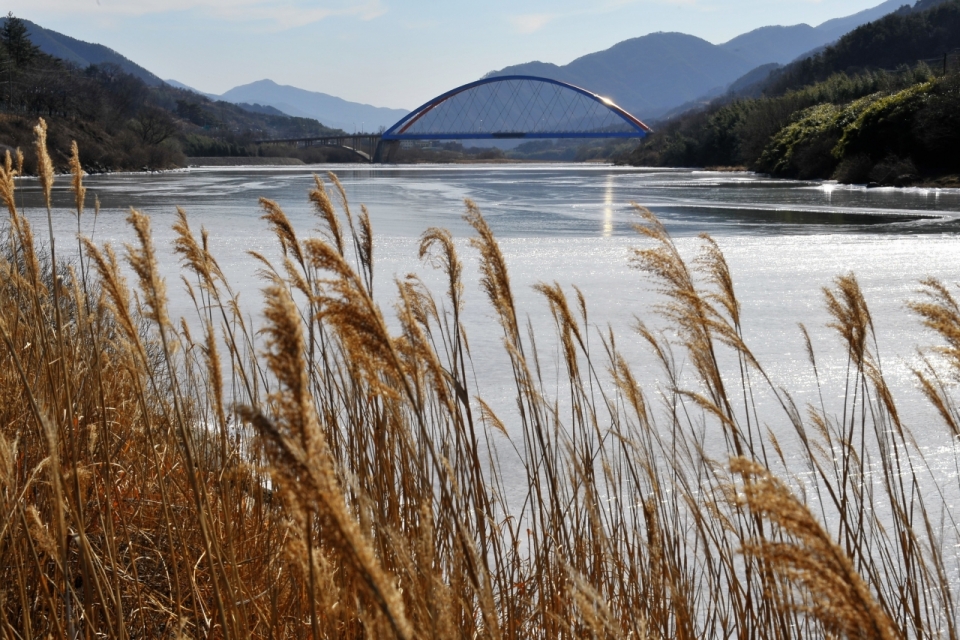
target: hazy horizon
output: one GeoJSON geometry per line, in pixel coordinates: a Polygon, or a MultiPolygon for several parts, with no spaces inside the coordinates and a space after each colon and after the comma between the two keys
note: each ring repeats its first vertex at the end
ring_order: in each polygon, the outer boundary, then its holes
{"type": "Polygon", "coordinates": [[[307,2],[295,0],[145,0],[134,5],[116,0],[13,0],[7,9],[20,17],[78,39],[108,46],[161,77],[174,79],[201,91],[221,94],[234,87],[264,79],[375,106],[410,109],[451,87],[477,78],[490,71],[534,60],[563,64],[588,53],[603,50],[621,41],[659,31],[685,32],[718,44],[759,27],[770,25],[817,24],[877,6],[882,0],[606,0],[587,7],[569,0],[511,2],[496,0],[464,6],[438,5],[421,0],[335,0],[307,2]]]}

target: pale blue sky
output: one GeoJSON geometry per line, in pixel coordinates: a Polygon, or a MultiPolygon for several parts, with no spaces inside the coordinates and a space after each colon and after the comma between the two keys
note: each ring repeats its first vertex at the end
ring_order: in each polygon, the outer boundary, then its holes
{"type": "Polygon", "coordinates": [[[606,48],[620,41],[658,31],[681,31],[718,44],[762,25],[807,23],[813,25],[878,5],[882,0],[499,0],[460,2],[427,0],[8,0],[8,6],[16,15],[77,38],[110,46],[163,78],[172,78],[204,91],[220,93],[238,85],[265,78],[374,105],[410,109],[448,89],[505,66],[535,60],[564,64],[579,56],[606,48]]]}

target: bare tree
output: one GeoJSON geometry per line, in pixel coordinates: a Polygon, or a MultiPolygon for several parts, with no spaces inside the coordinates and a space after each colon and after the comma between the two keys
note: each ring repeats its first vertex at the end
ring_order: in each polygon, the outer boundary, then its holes
{"type": "Polygon", "coordinates": [[[139,137],[145,145],[158,145],[178,132],[177,126],[168,112],[160,108],[149,106],[143,106],[131,122],[130,127],[139,137]]]}

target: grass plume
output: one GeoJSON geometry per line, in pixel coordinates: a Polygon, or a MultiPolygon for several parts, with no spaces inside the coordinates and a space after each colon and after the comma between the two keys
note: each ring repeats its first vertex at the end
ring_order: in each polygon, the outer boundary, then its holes
{"type": "MultiPolygon", "coordinates": [[[[16,200],[19,160],[8,152],[0,169],[0,195],[7,209],[0,260],[0,629],[2,637],[427,638],[958,638],[956,486],[932,472],[907,423],[885,378],[867,300],[853,275],[839,276],[823,294],[848,371],[839,389],[820,381],[813,341],[802,328],[819,402],[803,408],[770,381],[742,334],[743,311],[720,243],[703,236],[698,256],[688,261],[655,215],[637,206],[639,239],[629,261],[660,293],[665,332],[638,323],[636,336],[596,330],[584,292],[548,282],[535,285],[557,332],[552,338],[527,332],[498,239],[474,202],[465,202],[479,273],[470,275],[449,231],[429,228],[419,240],[419,258],[444,278],[438,295],[415,275],[395,280],[394,322],[373,295],[375,234],[366,208],[353,215],[337,177],[317,178],[307,197],[321,222],[318,232],[296,230],[278,203],[261,199],[264,226],[276,236],[279,261],[252,254],[263,274],[262,321],[255,327],[210,249],[210,233],[193,231],[188,212],[178,209],[173,246],[196,318],[171,318],[148,216],[132,210],[127,219],[137,240],[119,252],[83,237],[80,270],[56,261],[51,225],[50,253],[43,252],[16,200]],[[502,400],[481,397],[488,371],[476,372],[463,320],[471,277],[480,286],[501,328],[514,411],[497,415],[502,400]],[[650,352],[653,371],[639,371],[620,349],[624,340],[637,340],[650,352]],[[556,361],[562,384],[546,384],[545,362],[556,361]]],[[[937,341],[922,351],[916,378],[952,443],[960,432],[955,384],[960,380],[960,314],[953,289],[926,279],[910,306],[937,341]]],[[[79,231],[86,195],[77,147],[73,148],[71,184],[79,231]]],[[[37,150],[45,149],[43,123],[37,129],[37,150]]],[[[40,184],[47,205],[53,175],[40,184]]]]}

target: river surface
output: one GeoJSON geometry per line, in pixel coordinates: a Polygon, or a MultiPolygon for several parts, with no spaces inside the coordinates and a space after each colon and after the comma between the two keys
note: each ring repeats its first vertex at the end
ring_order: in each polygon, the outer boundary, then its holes
{"type": "MultiPolygon", "coordinates": [[[[319,224],[306,197],[315,172],[336,171],[356,209],[363,203],[369,208],[375,233],[376,292],[389,316],[394,278],[418,272],[442,295],[442,281],[417,259],[418,236],[430,226],[447,227],[456,237],[465,262],[466,318],[479,391],[509,422],[514,406],[499,327],[478,286],[476,255],[465,242],[472,230],[462,221],[465,197],[477,202],[502,245],[521,313],[529,317],[543,356],[547,392],[563,392],[547,303],[531,287],[541,281],[579,286],[587,298],[591,323],[604,330],[610,325],[649,393],[655,394],[661,376],[649,353],[631,328],[637,317],[661,327],[653,306],[662,301],[646,276],[628,267],[629,250],[645,244],[631,226],[638,221],[630,202],[650,207],[665,223],[686,258],[696,257],[700,232],[712,234],[728,258],[741,302],[746,341],[775,383],[788,389],[801,402],[814,402],[818,391],[797,323],[808,325],[818,355],[827,411],[841,412],[846,368],[845,353],[824,310],[822,289],[841,273],[855,272],[871,307],[884,369],[907,422],[934,460],[947,444],[943,427],[917,391],[910,369],[919,364],[918,347],[936,343],[904,305],[916,296],[919,280],[930,276],[946,280],[955,291],[960,278],[960,190],[910,189],[870,189],[818,183],[772,180],[750,174],[564,165],[493,166],[210,168],[160,174],[94,176],[86,179],[90,197],[99,196],[103,209],[96,223],[88,210],[81,226],[100,243],[132,240],[125,219],[129,206],[150,213],[171,295],[172,316],[192,315],[170,247],[176,205],[185,208],[196,231],[203,225],[211,232],[211,247],[251,315],[256,316],[261,284],[248,250],[277,258],[277,243],[260,219],[259,196],[278,201],[304,238],[319,224]]],[[[60,254],[75,247],[76,222],[65,177],[56,186],[54,223],[60,254]]],[[[39,238],[47,236],[36,183],[25,182],[23,198],[39,238]]],[[[946,478],[957,478],[952,453],[932,466],[946,478]]],[[[768,415],[773,431],[789,429],[775,410],[768,415]]],[[[593,344],[600,353],[600,340],[594,332],[593,344]]]]}

